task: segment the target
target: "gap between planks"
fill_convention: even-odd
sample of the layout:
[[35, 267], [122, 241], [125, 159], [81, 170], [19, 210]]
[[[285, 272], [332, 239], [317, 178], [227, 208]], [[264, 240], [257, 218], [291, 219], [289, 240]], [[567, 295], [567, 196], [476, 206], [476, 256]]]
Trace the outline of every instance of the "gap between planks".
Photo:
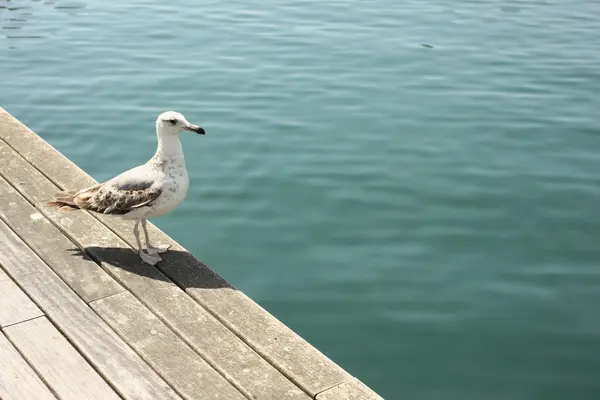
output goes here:
[[[40, 315], [30, 318], [17, 322], [9, 324], [2, 326], [0, 330], [3, 330], [7, 328], [34, 320], [40, 318], [47, 317], [45, 316], [47, 315], [44, 314]], [[33, 300], [31, 300], [34, 304]]]

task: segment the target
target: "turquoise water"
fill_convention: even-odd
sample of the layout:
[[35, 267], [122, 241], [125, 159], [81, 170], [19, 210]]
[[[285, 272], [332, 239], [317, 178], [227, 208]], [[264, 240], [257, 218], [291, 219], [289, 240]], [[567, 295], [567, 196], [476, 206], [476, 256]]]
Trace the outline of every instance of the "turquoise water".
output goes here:
[[154, 120], [159, 112], [173, 108], [207, 129], [207, 137], [183, 137], [192, 190], [180, 210], [154, 222], [314, 345], [388, 399], [600, 399], [600, 87], [600, 3], [596, 1], [356, 1], [273, 1], [82, 2], [0, 0], [0, 104], [100, 181], [148, 159], [155, 149]]

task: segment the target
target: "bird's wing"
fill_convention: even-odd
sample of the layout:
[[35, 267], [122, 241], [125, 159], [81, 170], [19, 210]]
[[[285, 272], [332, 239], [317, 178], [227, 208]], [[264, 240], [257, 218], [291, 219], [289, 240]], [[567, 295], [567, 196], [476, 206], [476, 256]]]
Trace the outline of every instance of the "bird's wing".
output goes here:
[[129, 170], [106, 182], [89, 187], [80, 191], [74, 196], [74, 200], [78, 207], [84, 209], [105, 214], [116, 214], [120, 215], [125, 214], [137, 208], [150, 205], [161, 194], [162, 190], [157, 181], [158, 175], [157, 171], [144, 165]]

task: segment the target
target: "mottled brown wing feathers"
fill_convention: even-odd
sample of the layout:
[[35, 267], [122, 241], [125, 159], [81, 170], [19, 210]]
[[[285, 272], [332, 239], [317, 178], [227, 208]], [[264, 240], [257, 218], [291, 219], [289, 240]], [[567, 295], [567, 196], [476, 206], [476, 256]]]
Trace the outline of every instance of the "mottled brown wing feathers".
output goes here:
[[139, 189], [124, 190], [112, 185], [98, 184], [77, 192], [73, 191], [67, 191], [61, 192], [56, 195], [54, 200], [48, 203], [51, 206], [64, 210], [82, 209], [104, 214], [108, 214], [119, 215], [126, 214], [134, 209], [150, 205], [161, 194], [161, 190], [150, 187]]
[[136, 208], [149, 205], [161, 194], [161, 190], [150, 187], [142, 189], [125, 190], [117, 188], [111, 185], [98, 185], [80, 192], [75, 196], [74, 200], [78, 207], [84, 209], [105, 214], [115, 214], [119, 215], [126, 214]]

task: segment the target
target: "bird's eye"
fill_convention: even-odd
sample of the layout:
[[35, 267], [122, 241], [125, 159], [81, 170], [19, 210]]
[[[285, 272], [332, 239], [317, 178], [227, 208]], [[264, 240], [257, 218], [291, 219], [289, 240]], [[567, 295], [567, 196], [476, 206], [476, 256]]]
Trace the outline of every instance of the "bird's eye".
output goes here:
[[172, 125], [176, 125], [177, 121], [176, 119], [171, 119], [167, 121]]

